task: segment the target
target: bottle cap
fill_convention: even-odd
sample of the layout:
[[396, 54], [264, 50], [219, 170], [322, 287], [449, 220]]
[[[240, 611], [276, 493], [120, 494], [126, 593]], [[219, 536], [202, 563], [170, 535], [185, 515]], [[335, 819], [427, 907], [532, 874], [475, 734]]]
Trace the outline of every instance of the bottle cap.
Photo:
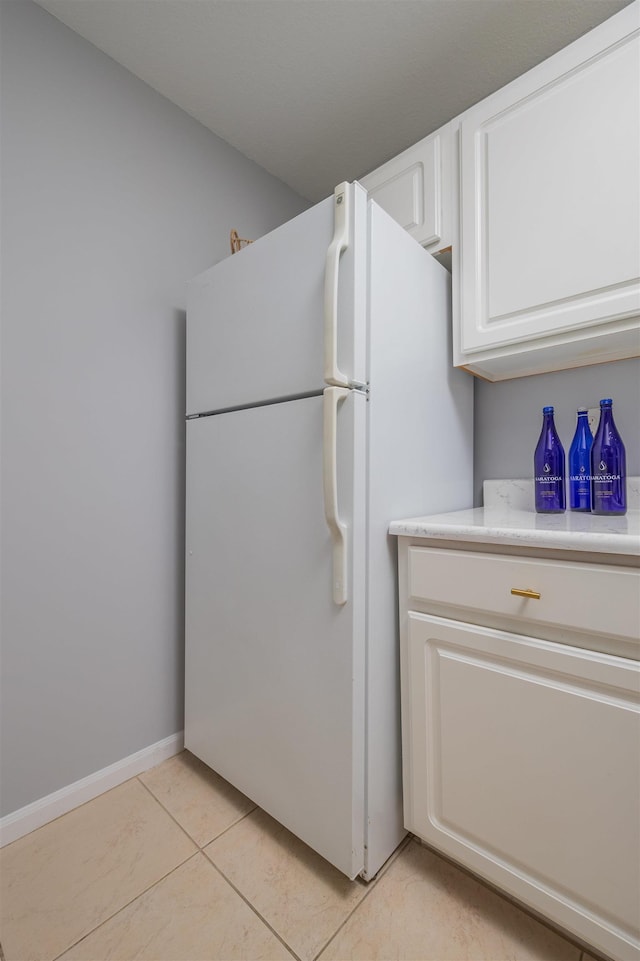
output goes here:
[[552, 413], [554, 412], [554, 407], [552, 406], [545, 406], [547, 407], [543, 407], [543, 414]]
[[584, 407], [580, 407], [576, 409], [578, 414], [583, 413], [588, 413], [588, 408]]
[[606, 406], [612, 406], [612, 399], [610, 398], [600, 399], [600, 405], [601, 407]]

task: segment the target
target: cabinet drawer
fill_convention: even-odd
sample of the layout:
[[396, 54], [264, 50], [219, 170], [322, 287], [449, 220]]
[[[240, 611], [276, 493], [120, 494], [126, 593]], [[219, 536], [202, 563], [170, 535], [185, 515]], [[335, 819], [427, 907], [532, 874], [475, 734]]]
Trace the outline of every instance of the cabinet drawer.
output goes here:
[[[640, 629], [640, 570], [592, 564], [585, 564], [414, 547], [409, 547], [409, 595], [412, 599], [452, 607], [485, 612], [531, 623], [544, 623], [595, 634], [638, 640]], [[512, 595], [512, 589], [529, 591], [539, 594], [539, 598]]]

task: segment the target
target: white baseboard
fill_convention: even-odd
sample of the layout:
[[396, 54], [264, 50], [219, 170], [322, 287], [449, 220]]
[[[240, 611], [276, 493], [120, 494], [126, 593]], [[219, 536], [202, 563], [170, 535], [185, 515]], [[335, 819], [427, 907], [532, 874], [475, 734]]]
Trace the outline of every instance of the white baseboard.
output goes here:
[[4, 846], [68, 812], [69, 811], [182, 751], [184, 746], [184, 732], [179, 732], [162, 740], [22, 808], [0, 819], [0, 847]]

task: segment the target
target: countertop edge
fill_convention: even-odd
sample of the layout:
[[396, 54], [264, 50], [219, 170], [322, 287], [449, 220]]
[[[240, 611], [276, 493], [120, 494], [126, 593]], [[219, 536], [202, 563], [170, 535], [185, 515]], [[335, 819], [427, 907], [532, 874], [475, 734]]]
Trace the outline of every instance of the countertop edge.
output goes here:
[[567, 511], [553, 514], [539, 514], [533, 508], [533, 481], [529, 479], [487, 480], [483, 482], [484, 507], [471, 507], [394, 520], [388, 527], [389, 534], [394, 536], [442, 540], [479, 547], [483, 544], [519, 548], [613, 555], [632, 558], [640, 557], [640, 477], [632, 476], [627, 479], [628, 508], [627, 515], [595, 515], [588, 512]]
[[640, 556], [640, 541], [629, 534], [620, 534], [556, 531], [534, 531], [526, 529], [492, 527], [470, 528], [461, 524], [432, 522], [416, 518], [414, 522], [410, 520], [394, 522], [389, 526], [389, 533], [394, 536], [465, 542], [476, 545], [485, 543], [519, 547], [530, 547], [634, 556]]

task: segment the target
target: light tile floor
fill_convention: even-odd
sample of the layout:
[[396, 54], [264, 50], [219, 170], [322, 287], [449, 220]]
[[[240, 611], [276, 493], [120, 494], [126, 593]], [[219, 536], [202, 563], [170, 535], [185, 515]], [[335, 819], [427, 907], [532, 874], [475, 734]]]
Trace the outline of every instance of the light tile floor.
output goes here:
[[57, 819], [0, 851], [0, 937], [6, 961], [125, 961], [133, 958], [154, 961], [256, 961], [297, 958], [301, 961], [503, 961], [592, 961], [581, 949], [412, 839], [403, 845], [372, 883], [351, 882], [187, 752], [183, 753]]

